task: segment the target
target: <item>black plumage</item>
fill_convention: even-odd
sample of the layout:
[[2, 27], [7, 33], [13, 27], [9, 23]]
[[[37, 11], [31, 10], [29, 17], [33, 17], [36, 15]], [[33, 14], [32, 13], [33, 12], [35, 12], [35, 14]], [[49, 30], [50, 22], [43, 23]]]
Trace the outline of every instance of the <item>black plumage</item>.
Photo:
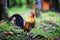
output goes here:
[[14, 22], [14, 23], [16, 26], [20, 26], [22, 29], [24, 25], [24, 20], [22, 16], [18, 14], [14, 14], [15, 15], [11, 16], [11, 19], [10, 17], [9, 22], [11, 21], [14, 16], [16, 18]]

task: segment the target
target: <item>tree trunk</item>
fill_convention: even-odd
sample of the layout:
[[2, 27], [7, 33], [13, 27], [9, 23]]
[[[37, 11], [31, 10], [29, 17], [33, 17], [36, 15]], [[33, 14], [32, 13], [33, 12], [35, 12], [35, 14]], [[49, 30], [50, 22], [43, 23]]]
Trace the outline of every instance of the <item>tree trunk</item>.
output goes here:
[[39, 17], [41, 15], [42, 5], [42, 0], [36, 0], [36, 8], [35, 13], [36, 11], [36, 17]]
[[12, 0], [12, 4], [13, 2], [12, 6], [16, 6], [17, 5], [16, 0]]
[[22, 0], [20, 0], [19, 6], [22, 7]]
[[30, 8], [30, 0], [26, 0], [27, 8]]
[[9, 0], [7, 0], [7, 7], [9, 8], [10, 7], [9, 2]]
[[2, 11], [3, 6], [2, 8], [3, 3], [2, 5], [2, 0], [0, 0], [0, 20], [2, 20], [2, 15], [3, 9]]
[[9, 18], [7, 12], [7, 0], [0, 0], [0, 17], [1, 19], [0, 20], [4, 20], [3, 19], [5, 20]]
[[34, 0], [32, 0], [30, 1], [31, 9], [34, 4]]

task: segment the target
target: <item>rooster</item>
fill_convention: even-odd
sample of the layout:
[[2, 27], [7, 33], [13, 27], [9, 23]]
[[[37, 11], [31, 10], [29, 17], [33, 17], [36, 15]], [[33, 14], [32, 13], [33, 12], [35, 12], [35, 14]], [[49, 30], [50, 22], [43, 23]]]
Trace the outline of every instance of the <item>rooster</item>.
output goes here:
[[[32, 11], [31, 14], [27, 19], [25, 24], [24, 26], [24, 21], [23, 16], [22, 18], [19, 14], [15, 14], [10, 18], [9, 22], [13, 19], [15, 25], [20, 27], [25, 31], [27, 32], [27, 35], [33, 27], [34, 29], [35, 23], [34, 15], [35, 17], [35, 15]], [[15, 17], [15, 19], [12, 18]]]
[[31, 14], [26, 20], [25, 26], [24, 27], [24, 31], [28, 32], [27, 33], [28, 36], [30, 34], [28, 34], [32, 28], [34, 28], [35, 24], [35, 20], [34, 17], [35, 15], [32, 11]]

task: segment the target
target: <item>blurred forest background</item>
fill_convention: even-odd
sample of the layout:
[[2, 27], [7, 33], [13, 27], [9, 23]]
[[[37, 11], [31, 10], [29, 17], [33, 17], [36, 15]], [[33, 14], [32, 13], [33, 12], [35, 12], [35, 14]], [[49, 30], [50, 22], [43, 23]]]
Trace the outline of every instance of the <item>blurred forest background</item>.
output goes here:
[[[8, 5], [9, 11], [8, 9], [9, 15], [10, 15], [14, 13], [18, 13], [25, 12], [34, 11], [31, 9], [35, 9], [35, 0], [8, 0]], [[27, 10], [26, 11], [26, 9], [27, 9]]]
[[28, 13], [32, 11], [34, 12], [35, 8], [35, 0], [0, 0], [0, 11], [1, 15], [0, 16], [0, 20], [4, 19], [8, 19], [7, 15], [8, 16], [12, 16], [14, 14], [19, 13], [17, 14], [24, 13], [22, 14]]
[[[14, 36], [11, 36], [11, 35], [4, 35], [3, 32], [7, 32], [8, 31], [8, 32], [11, 32], [11, 31], [13, 27], [16, 27], [12, 23], [9, 23], [7, 24], [5, 20], [8, 20], [10, 16], [11, 17], [13, 14], [20, 14], [24, 19], [25, 20], [27, 18], [27, 16], [29, 16], [29, 14], [30, 12], [36, 12], [40, 16], [38, 17], [37, 18], [35, 17], [35, 20], [36, 22], [35, 22], [35, 27], [30, 31], [30, 33], [34, 34], [34, 35], [41, 35], [39, 36], [41, 38], [40, 36], [44, 36], [42, 37], [43, 39], [42, 40], [45, 40], [45, 37], [46, 37], [46, 40], [48, 38], [48, 40], [51, 38], [52, 39], [53, 38], [53, 40], [55, 40], [56, 37], [57, 39], [60, 38], [60, 14], [59, 13], [60, 12], [60, 5], [59, 5], [60, 4], [60, 0], [52, 0], [52, 1], [51, 0], [47, 0], [45, 1], [45, 0], [43, 1], [43, 6], [42, 6], [43, 7], [42, 10], [46, 10], [46, 12], [41, 11], [40, 8], [38, 8], [38, 6], [40, 7], [40, 2], [43, 0], [40, 0], [40, 1], [38, 0], [38, 2], [36, 2], [36, 5], [35, 5], [35, 0], [0, 0], [0, 20], [4, 20], [4, 21], [2, 21], [0, 22], [0, 34], [1, 35], [0, 38], [5, 39], [5, 36], [6, 38], [8, 40], [9, 38], [13, 40], [16, 40], [17, 39], [17, 40], [23, 40], [26, 39], [27, 40], [28, 39], [29, 40], [30, 37], [28, 38], [28, 36], [27, 37], [25, 36], [26, 34], [25, 32], [20, 29], [13, 29], [13, 33], [15, 33], [18, 34], [19, 33], [19, 35], [14, 35]], [[37, 3], [39, 3], [38, 5], [37, 8], [36, 8]], [[19, 37], [20, 34], [22, 34], [22, 36], [21, 37]], [[35, 10], [35, 7], [37, 10]], [[40, 15], [40, 13], [42, 14]], [[47, 8], [47, 7], [49, 7]], [[17, 36], [19, 36], [17, 37]], [[36, 0], [37, 1], [37, 0]], [[51, 2], [50, 1], [51, 1]], [[42, 4], [41, 4], [42, 5]], [[47, 5], [46, 5], [47, 4]], [[38, 9], [37, 8], [38, 8]], [[39, 9], [39, 10], [38, 9]], [[5, 22], [4, 22], [5, 21]], [[22, 31], [22, 32], [21, 31]], [[15, 36], [16, 36], [16, 37]], [[22, 37], [23, 36], [23, 37]], [[22, 37], [22, 38], [21, 37]], [[44, 38], [43, 37], [44, 37]], [[37, 39], [36, 40], [37, 40]]]

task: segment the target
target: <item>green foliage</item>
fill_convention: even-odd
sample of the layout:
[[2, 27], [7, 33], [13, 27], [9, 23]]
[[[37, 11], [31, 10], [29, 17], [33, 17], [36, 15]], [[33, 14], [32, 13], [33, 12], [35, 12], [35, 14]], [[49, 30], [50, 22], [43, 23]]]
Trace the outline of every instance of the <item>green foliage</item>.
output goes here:
[[45, 14], [47, 14], [47, 15], [51, 16], [55, 16], [59, 15], [55, 12], [49, 12]]
[[[35, 19], [37, 19], [35, 27], [36, 26], [38, 28], [34, 28], [29, 32], [37, 35], [41, 35], [45, 37], [51, 38], [55, 38], [59, 36], [60, 34], [60, 16], [58, 16], [59, 14], [52, 12], [48, 12], [43, 14], [38, 18]], [[53, 27], [53, 24], [46, 23], [46, 19], [48, 21], [55, 22], [58, 26], [59, 24], [59, 27], [54, 25]]]
[[14, 24], [10, 23], [8, 24], [0, 24], [0, 31], [4, 31], [2, 32], [6, 31], [10, 31], [13, 25]]
[[[38, 18], [35, 19], [37, 20], [35, 24], [35, 28], [34, 28], [29, 32], [37, 35], [41, 35], [45, 37], [51, 38], [55, 38], [59, 36], [60, 34], [60, 27], [56, 26], [54, 26], [51, 24], [44, 23], [47, 22], [44, 20], [49, 20], [47, 21], [52, 20], [52, 22], [55, 21], [56, 23], [56, 24], [60, 25], [60, 16], [58, 16], [58, 14], [52, 12], [48, 13], [50, 12], [43, 14], [42, 15], [42, 16]], [[12, 23], [8, 23], [8, 24], [1, 25], [0, 23], [0, 32], [3, 31], [3, 32], [6, 31], [11, 31], [11, 28], [13, 32], [17, 34], [19, 33], [20, 34], [25, 35], [25, 32], [21, 29], [12, 29], [13, 24]], [[13, 35], [15, 36], [9, 36], [8, 39], [11, 40], [15, 40], [13, 39], [18, 40], [22, 40], [27, 39], [25, 40], [29, 40], [31, 39], [25, 36], [21, 37], [20, 37]], [[50, 13], [51, 13], [51, 14], [50, 15]], [[3, 22], [3, 21], [2, 20], [2, 22]], [[45, 27], [44, 28], [44, 26], [45, 26]]]
[[20, 34], [25, 35], [25, 34], [24, 30], [20, 29], [12, 29], [13, 32], [17, 34], [19, 33]]
[[57, 17], [56, 20], [57, 24], [59, 24], [60, 26], [60, 17]]

